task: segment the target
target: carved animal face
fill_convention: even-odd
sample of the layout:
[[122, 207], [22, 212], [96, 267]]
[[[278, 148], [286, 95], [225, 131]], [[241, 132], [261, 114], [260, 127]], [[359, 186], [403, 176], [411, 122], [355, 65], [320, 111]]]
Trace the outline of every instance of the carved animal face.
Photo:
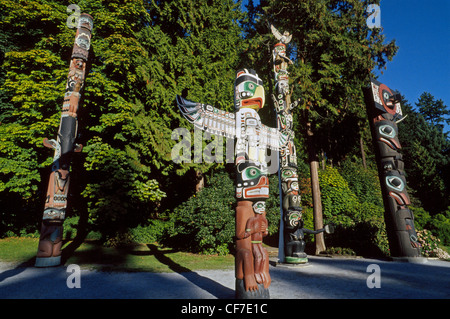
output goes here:
[[235, 94], [234, 98], [235, 104], [236, 109], [245, 108], [251, 108], [257, 110], [263, 108], [265, 100], [265, 94], [263, 85], [263, 81], [259, 78], [255, 71], [250, 69], [242, 69], [237, 72], [234, 87], [235, 85]]
[[245, 199], [250, 200], [263, 199], [268, 198], [269, 194], [269, 185], [267, 176], [267, 172], [260, 166], [250, 162], [243, 162], [238, 164], [237, 168], [236, 189], [236, 194], [237, 198]]

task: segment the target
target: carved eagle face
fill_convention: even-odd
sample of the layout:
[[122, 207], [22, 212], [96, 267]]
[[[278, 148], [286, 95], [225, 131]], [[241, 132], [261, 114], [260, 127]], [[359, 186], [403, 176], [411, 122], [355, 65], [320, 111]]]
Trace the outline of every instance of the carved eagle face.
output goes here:
[[259, 78], [255, 71], [251, 69], [242, 69], [237, 72], [235, 81], [234, 85], [235, 89], [234, 98], [235, 106], [238, 111], [241, 108], [251, 108], [257, 111], [262, 108], [263, 108], [265, 100], [265, 94], [263, 85], [263, 81]]

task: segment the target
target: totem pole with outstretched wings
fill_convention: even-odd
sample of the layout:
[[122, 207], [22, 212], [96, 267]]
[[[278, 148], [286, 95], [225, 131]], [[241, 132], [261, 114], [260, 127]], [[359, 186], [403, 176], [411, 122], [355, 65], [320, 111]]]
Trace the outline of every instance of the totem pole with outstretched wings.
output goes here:
[[265, 202], [269, 195], [269, 184], [266, 159], [266, 149], [279, 150], [280, 136], [278, 130], [262, 124], [258, 112], [264, 105], [265, 97], [263, 83], [254, 70], [248, 69], [242, 69], [237, 72], [234, 84], [234, 100], [236, 113], [222, 111], [210, 105], [192, 102], [177, 95], [177, 102], [180, 110], [186, 119], [196, 127], [211, 133], [235, 139], [236, 195], [237, 200], [236, 215], [236, 259], [235, 266], [236, 288], [236, 299], [248, 299], [269, 298], [269, 286], [271, 282], [269, 271], [269, 260], [267, 251], [262, 245], [263, 237], [268, 234], [268, 223], [266, 217]]

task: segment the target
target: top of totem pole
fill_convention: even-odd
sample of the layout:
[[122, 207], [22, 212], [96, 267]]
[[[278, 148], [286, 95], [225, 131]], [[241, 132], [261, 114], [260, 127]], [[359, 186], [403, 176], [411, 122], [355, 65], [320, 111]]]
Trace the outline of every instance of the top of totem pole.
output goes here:
[[370, 90], [371, 94], [373, 98], [373, 107], [378, 110], [384, 113], [388, 113], [397, 117], [403, 118], [401, 107], [401, 97], [400, 93], [396, 91], [391, 89], [384, 84], [374, 79], [371, 79]]
[[92, 31], [93, 27], [93, 17], [90, 15], [86, 13], [81, 13], [79, 18], [78, 20], [78, 24], [77, 28], [84, 28], [90, 30], [88, 31]]
[[236, 76], [234, 84], [234, 90], [235, 88], [234, 96], [235, 108], [238, 110], [242, 108], [249, 108], [253, 109], [257, 111], [264, 107], [265, 99], [265, 93], [262, 79], [258, 75], [255, 70], [251, 69], [241, 69], [236, 72]]
[[77, 34], [76, 32], [75, 41], [72, 53], [72, 58], [81, 59], [87, 62], [90, 46], [91, 34], [93, 26], [93, 19], [91, 15], [85, 13], [81, 13], [78, 19]]
[[271, 24], [270, 26], [272, 33], [275, 37], [278, 40], [283, 44], [285, 45], [289, 43], [291, 41], [292, 37], [292, 36], [288, 31], [284, 31], [284, 33], [282, 34]]

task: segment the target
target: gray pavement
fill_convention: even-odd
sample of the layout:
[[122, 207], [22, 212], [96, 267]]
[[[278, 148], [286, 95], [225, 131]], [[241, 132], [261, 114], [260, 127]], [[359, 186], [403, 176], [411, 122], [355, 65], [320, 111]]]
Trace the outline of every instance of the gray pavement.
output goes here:
[[[335, 258], [310, 256], [308, 264], [296, 267], [271, 263], [270, 270], [272, 281], [270, 288], [271, 299], [450, 299], [450, 262], [430, 260], [424, 263], [412, 263], [359, 258]], [[207, 270], [173, 273], [121, 272], [109, 272], [84, 269], [82, 265], [79, 280], [80, 288], [68, 288], [67, 281], [72, 272], [67, 272], [67, 265], [51, 268], [36, 268], [0, 262], [0, 299], [158, 299], [234, 299], [234, 270]], [[379, 288], [369, 288], [367, 282], [379, 284]]]

